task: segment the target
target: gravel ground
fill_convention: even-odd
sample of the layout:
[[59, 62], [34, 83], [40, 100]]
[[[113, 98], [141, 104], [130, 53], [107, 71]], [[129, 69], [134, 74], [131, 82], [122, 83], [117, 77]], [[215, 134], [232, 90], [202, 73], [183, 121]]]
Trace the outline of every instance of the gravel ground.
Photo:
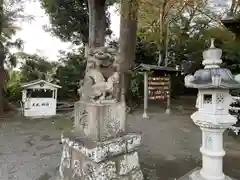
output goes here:
[[[198, 127], [193, 124], [188, 113], [174, 112], [169, 116], [158, 110], [157, 113], [150, 113], [151, 118], [146, 120], [141, 118], [141, 112], [136, 112], [128, 116], [129, 131], [140, 132], [143, 138], [142, 142], [142, 146], [139, 151], [141, 166], [146, 179], [155, 180], [171, 180], [178, 178], [194, 168], [200, 165], [201, 161], [201, 157], [199, 151], [201, 140], [201, 133]], [[60, 135], [62, 128], [69, 129], [71, 125], [70, 115], [66, 116], [61, 116], [54, 118], [54, 123], [52, 123], [53, 119], [31, 120], [25, 119], [21, 117], [17, 117], [1, 121], [0, 142], [0, 180], [55, 180], [55, 174], [57, 171], [57, 167], [60, 161], [61, 146], [59, 143]], [[239, 140], [229, 136], [225, 133], [225, 147], [227, 154], [224, 160], [224, 171], [231, 176], [240, 179], [240, 144]]]

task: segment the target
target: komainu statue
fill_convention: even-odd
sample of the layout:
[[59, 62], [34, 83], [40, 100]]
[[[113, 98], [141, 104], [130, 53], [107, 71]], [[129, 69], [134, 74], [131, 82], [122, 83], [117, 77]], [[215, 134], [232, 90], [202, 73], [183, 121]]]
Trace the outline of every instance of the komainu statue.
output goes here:
[[74, 129], [71, 133], [63, 135], [61, 139], [63, 146], [62, 161], [59, 169], [61, 180], [79, 179], [84, 180], [121, 180], [125, 179], [138, 180], [143, 180], [143, 175], [140, 167], [137, 150], [140, 146], [141, 136], [137, 134], [126, 132], [126, 108], [125, 101], [119, 98], [120, 91], [119, 80], [119, 67], [118, 60], [115, 59], [116, 51], [109, 48], [101, 47], [90, 51], [88, 55], [88, 60], [85, 77], [81, 83], [82, 85], [80, 91], [81, 99], [75, 103], [74, 112]]
[[109, 48], [104, 47], [100, 47], [92, 50], [90, 50], [88, 58], [88, 65], [85, 77], [82, 83], [82, 86], [80, 90], [81, 100], [88, 101], [98, 102], [109, 101], [116, 101], [116, 96], [115, 98], [114, 91], [115, 85], [119, 83], [119, 78], [118, 65], [115, 60], [116, 50]]

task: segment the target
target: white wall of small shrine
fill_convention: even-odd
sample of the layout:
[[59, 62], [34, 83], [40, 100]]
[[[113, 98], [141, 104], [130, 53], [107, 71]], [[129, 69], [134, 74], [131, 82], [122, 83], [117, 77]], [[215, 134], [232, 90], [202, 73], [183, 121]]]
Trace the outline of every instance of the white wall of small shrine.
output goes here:
[[[56, 115], [57, 97], [57, 91], [59, 87], [57, 87], [53, 84], [43, 81], [45, 82], [41, 81], [39, 82], [24, 88], [22, 92], [23, 112], [25, 117], [37, 117], [52, 116]], [[38, 95], [40, 94], [41, 96]]]
[[50, 98], [29, 98], [24, 104], [24, 116], [29, 117], [37, 117], [48, 116], [52, 116], [56, 115], [56, 99]]

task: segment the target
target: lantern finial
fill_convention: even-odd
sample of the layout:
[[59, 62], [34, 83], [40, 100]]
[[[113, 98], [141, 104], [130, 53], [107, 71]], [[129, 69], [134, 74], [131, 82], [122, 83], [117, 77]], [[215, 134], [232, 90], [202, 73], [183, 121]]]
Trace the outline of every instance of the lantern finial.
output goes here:
[[215, 48], [214, 42], [215, 44], [215, 39], [213, 38], [211, 38], [211, 44], [210, 48]]
[[211, 43], [210, 48], [204, 51], [203, 54], [203, 60], [202, 64], [206, 67], [204, 68], [219, 68], [219, 66], [222, 62], [221, 58], [222, 54], [222, 50], [218, 48], [216, 48], [214, 44], [215, 40], [214, 38], [211, 38]]

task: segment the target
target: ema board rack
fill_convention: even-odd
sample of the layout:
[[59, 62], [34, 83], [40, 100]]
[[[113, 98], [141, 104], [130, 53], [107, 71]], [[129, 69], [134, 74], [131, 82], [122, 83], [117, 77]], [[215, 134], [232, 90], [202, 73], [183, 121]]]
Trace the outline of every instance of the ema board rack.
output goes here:
[[148, 96], [150, 100], [161, 100], [165, 101], [169, 98], [170, 94], [170, 78], [167, 74], [166, 76], [152, 76], [148, 77], [148, 86], [149, 94]]

